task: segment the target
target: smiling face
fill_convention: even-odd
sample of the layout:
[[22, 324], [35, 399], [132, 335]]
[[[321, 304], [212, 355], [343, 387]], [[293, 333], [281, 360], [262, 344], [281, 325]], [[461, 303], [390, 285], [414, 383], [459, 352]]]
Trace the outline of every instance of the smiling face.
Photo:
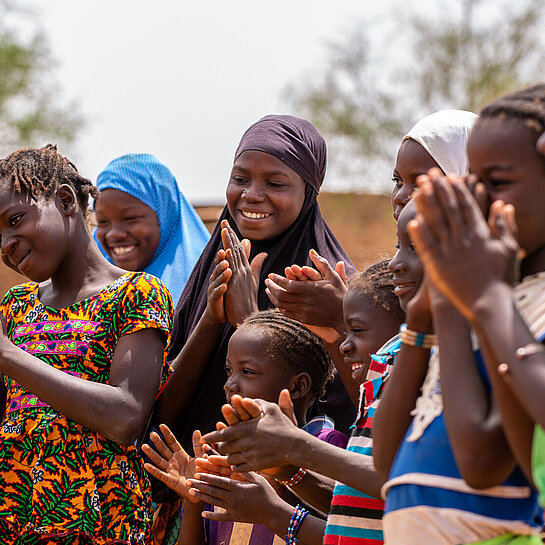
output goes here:
[[270, 357], [268, 350], [270, 343], [268, 335], [256, 329], [243, 327], [234, 333], [229, 342], [226, 364], [227, 380], [224, 387], [228, 403], [233, 395], [237, 394], [244, 397], [257, 398], [276, 403], [281, 390], [286, 388], [291, 391], [292, 379], [289, 375], [285, 362]]
[[469, 137], [468, 150], [470, 169], [486, 187], [490, 201], [500, 200], [514, 205], [518, 233], [517, 237], [520, 245], [526, 250], [527, 254], [525, 261], [539, 254], [545, 254], [545, 230], [543, 224], [543, 216], [545, 208], [545, 158], [536, 151], [536, 143], [540, 133], [526, 125], [524, 120], [505, 118], [484, 118], [477, 122]]
[[417, 141], [410, 139], [403, 141], [398, 151], [395, 168], [392, 176], [392, 180], [394, 184], [391, 197], [394, 217], [397, 221], [402, 210], [409, 201], [416, 186], [416, 180], [419, 175], [426, 174], [429, 169], [434, 168], [441, 168], [426, 150]]
[[408, 206], [403, 209], [399, 217], [397, 225], [397, 234], [398, 238], [397, 251], [395, 255], [390, 262], [388, 267], [393, 273], [393, 281], [396, 286], [394, 292], [399, 299], [402, 310], [406, 311], [408, 302], [414, 297], [422, 281], [424, 272], [422, 264], [409, 237], [407, 227], [408, 222], [414, 218], [416, 214], [416, 210], [413, 201]]
[[97, 237], [100, 243], [115, 265], [123, 269], [133, 271], [142, 271], [151, 261], [159, 245], [161, 236], [157, 216], [151, 208], [135, 197], [117, 189], [104, 189], [95, 205], [95, 213], [97, 224]]
[[346, 337], [339, 347], [340, 352], [344, 355], [344, 362], [351, 367], [353, 380], [361, 385], [366, 379], [368, 370], [371, 362], [370, 355], [376, 353], [382, 345], [397, 333], [399, 324], [391, 312], [374, 302], [371, 296], [365, 294], [355, 289], [350, 289], [346, 294], [343, 301], [343, 318], [346, 330]]
[[306, 183], [299, 175], [274, 156], [260, 151], [245, 151], [235, 160], [226, 192], [227, 203], [229, 211], [235, 222], [242, 236], [251, 240], [270, 240], [283, 232], [295, 222], [302, 208], [305, 196]]
[[41, 282], [50, 278], [58, 271], [66, 256], [69, 240], [68, 216], [63, 211], [58, 195], [54, 195], [48, 198], [39, 197], [37, 202], [33, 200], [25, 193], [17, 193], [11, 188], [9, 183], [2, 183], [0, 191], [0, 230], [2, 261], [10, 268], [36, 282]]

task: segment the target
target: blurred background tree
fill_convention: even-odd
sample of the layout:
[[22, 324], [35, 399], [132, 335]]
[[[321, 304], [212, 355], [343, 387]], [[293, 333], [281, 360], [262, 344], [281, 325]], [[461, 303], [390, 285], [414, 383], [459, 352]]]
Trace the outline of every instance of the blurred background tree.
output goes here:
[[[416, 15], [409, 5], [405, 7], [409, 12], [396, 11], [388, 20], [356, 25], [341, 42], [328, 44], [324, 64], [311, 75], [285, 89], [287, 99], [297, 113], [312, 120], [324, 134], [330, 144], [333, 175], [337, 174], [350, 185], [373, 192], [389, 190], [389, 180], [400, 137], [421, 117], [443, 108], [476, 110], [500, 94], [542, 79], [545, 67], [545, 48], [541, 34], [545, 4], [532, 0], [520, 0], [516, 2], [481, 0], [437, 1], [438, 12]], [[368, 37], [371, 25], [388, 25], [392, 27], [379, 33], [386, 37], [376, 50], [371, 49]]]
[[15, 148], [26, 146], [40, 146], [49, 142], [58, 143], [63, 147], [73, 142], [83, 123], [76, 101], [64, 102], [60, 88], [54, 74], [55, 64], [43, 34], [36, 27], [35, 20], [38, 15], [19, 3], [2, 0], [0, 4], [0, 155], [4, 155]]

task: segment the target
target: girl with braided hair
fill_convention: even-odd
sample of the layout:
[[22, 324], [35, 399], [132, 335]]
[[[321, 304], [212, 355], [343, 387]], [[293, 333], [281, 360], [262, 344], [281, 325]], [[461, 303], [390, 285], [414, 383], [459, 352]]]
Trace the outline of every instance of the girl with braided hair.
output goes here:
[[151, 536], [150, 487], [134, 443], [145, 427], [160, 385], [166, 378], [169, 368], [165, 361], [172, 316], [172, 304], [167, 290], [159, 280], [145, 273], [129, 273], [107, 262], [96, 245], [86, 223], [88, 196], [99, 197], [99, 191], [52, 145], [43, 148], [19, 150], [0, 161], [0, 228], [2, 261], [9, 267], [29, 278], [30, 282], [10, 289], [0, 304], [3, 321], [0, 337], [0, 392], [5, 403], [0, 431], [0, 533], [3, 544], [150, 544]]
[[[314, 400], [323, 393], [326, 384], [332, 376], [333, 364], [330, 356], [322, 341], [299, 322], [288, 318], [275, 309], [255, 313], [246, 318], [230, 338], [225, 366], [228, 378], [223, 387], [228, 404], [221, 409], [228, 423], [233, 423], [235, 412], [233, 406], [240, 408], [241, 398], [257, 398], [281, 405], [291, 414], [292, 422], [323, 441], [344, 448], [347, 442], [346, 436], [333, 428], [333, 422], [326, 417], [316, 417], [307, 423], [306, 415]], [[184, 508], [179, 541], [179, 545], [218, 544], [222, 543], [236, 545], [246, 536], [244, 543], [252, 545], [275, 545], [283, 542], [278, 536], [284, 536], [294, 508], [274, 491], [283, 488], [277, 483], [291, 485], [294, 476], [304, 471], [297, 467], [289, 466], [267, 470], [268, 475], [274, 474], [273, 486], [257, 473], [248, 473], [243, 477], [230, 474], [227, 463], [218, 473], [224, 473], [219, 487], [209, 486], [207, 495], [191, 488], [186, 479], [194, 477], [195, 466], [166, 425], [160, 425], [166, 444], [153, 432], [151, 436], [161, 456], [145, 444], [143, 448], [154, 464], [145, 464], [148, 471], [169, 486], [184, 498]], [[314, 537], [314, 541], [305, 539], [301, 543], [314, 543], [321, 539], [326, 521], [312, 516], [305, 524], [305, 535]], [[201, 514], [210, 521], [203, 536]], [[222, 512], [205, 503], [226, 507], [227, 511]], [[196, 464], [206, 463], [198, 458]]]

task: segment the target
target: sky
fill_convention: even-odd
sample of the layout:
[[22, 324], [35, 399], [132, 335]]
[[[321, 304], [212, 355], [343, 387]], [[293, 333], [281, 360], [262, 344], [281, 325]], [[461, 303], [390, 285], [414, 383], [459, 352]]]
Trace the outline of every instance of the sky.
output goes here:
[[[395, 0], [368, 2], [361, 0], [292, 0], [288, 1], [214, 0], [191, 2], [168, 0], [95, 0], [91, 2], [75, 2], [71, 0], [50, 0], [46, 3], [30, 0], [38, 13], [36, 21], [45, 34], [57, 63], [53, 71], [65, 98], [77, 100], [86, 123], [70, 152], [81, 173], [94, 180], [110, 160], [128, 152], [152, 153], [172, 170], [184, 192], [193, 203], [222, 203], [237, 142], [249, 125], [268, 113], [293, 113], [284, 95], [287, 85], [304, 81], [305, 75], [318, 73], [326, 55], [328, 42], [338, 40], [357, 23], [372, 23], [390, 17], [396, 7]], [[327, 176], [324, 189], [334, 190], [338, 185]]]

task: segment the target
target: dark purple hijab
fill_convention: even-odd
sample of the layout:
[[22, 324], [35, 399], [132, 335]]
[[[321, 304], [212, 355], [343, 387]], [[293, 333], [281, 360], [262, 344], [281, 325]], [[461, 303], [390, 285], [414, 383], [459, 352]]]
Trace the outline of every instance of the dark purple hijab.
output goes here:
[[[302, 209], [294, 223], [274, 239], [262, 241], [252, 241], [251, 259], [260, 252], [267, 252], [268, 256], [262, 267], [258, 295], [258, 306], [262, 311], [273, 306], [266, 294], [264, 281], [270, 273], [284, 274], [285, 267], [295, 264], [313, 266], [308, 255], [310, 249], [314, 249], [332, 264], [341, 260], [345, 262], [348, 274], [354, 272], [354, 266], [322, 217], [317, 201], [317, 195], [325, 174], [326, 166], [326, 145], [324, 139], [310, 122], [292, 116], [280, 115], [268, 115], [253, 125], [243, 135], [235, 155], [235, 159], [245, 151], [252, 150], [262, 151], [275, 156], [300, 175], [307, 183]], [[227, 322], [215, 343], [213, 354], [204, 373], [190, 408], [185, 414], [179, 415], [174, 432], [185, 448], [191, 448], [191, 437], [194, 430], [199, 429], [204, 433], [213, 429], [217, 421], [221, 419], [220, 407], [225, 401], [223, 386], [227, 377], [224, 370], [228, 342], [235, 329]], [[226, 206], [213, 232], [210, 240], [194, 268], [177, 305], [169, 359], [173, 359], [179, 353], [206, 308], [208, 282], [214, 268], [214, 258], [222, 247], [220, 222], [226, 218], [238, 236], [242, 238], [238, 229]], [[332, 416], [341, 429], [350, 426], [354, 416], [348, 396], [337, 378], [330, 386], [322, 407], [324, 411]], [[343, 408], [339, 410], [328, 411], [328, 405]]]

